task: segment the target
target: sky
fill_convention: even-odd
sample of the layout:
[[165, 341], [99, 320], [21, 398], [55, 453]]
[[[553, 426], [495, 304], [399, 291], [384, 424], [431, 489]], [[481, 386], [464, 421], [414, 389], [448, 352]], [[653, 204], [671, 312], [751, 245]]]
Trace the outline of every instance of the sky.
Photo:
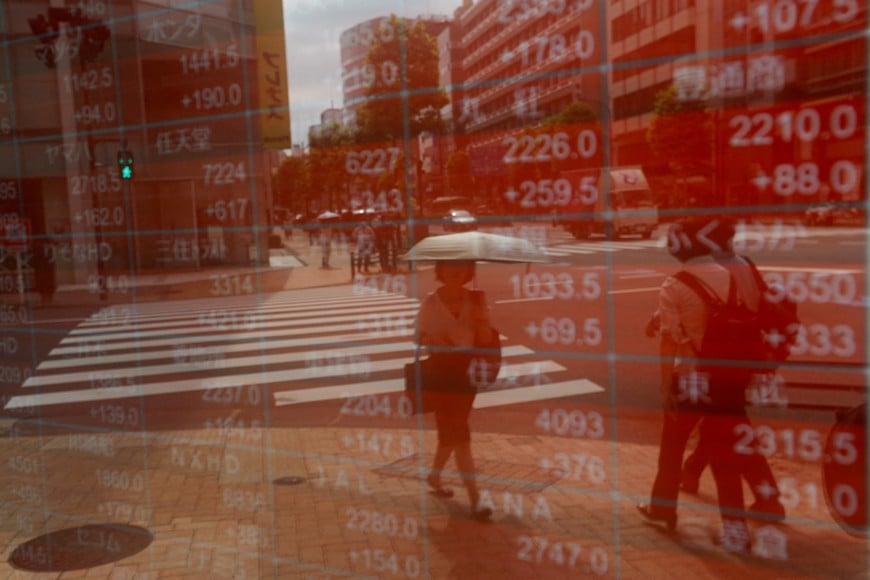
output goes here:
[[463, 0], [284, 0], [284, 12], [289, 79], [292, 139], [295, 144], [306, 140], [308, 126], [319, 123], [321, 112], [332, 105], [342, 107], [340, 50], [339, 37], [344, 30], [372, 18], [396, 13], [401, 16], [411, 17], [423, 14], [451, 15]]

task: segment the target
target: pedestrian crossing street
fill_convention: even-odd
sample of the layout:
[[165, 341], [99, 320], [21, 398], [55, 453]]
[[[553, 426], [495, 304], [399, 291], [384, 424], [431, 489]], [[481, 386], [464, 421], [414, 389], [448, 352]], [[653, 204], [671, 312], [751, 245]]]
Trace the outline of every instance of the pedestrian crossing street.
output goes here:
[[[68, 333], [37, 367], [34, 375], [24, 382], [18, 395], [9, 399], [6, 410], [78, 403], [90, 404], [139, 396], [148, 397], [267, 384], [278, 407], [375, 394], [404, 392], [404, 364], [414, 359], [413, 326], [420, 301], [400, 295], [352, 286], [341, 286], [283, 292], [265, 295], [114, 306], [97, 312]], [[575, 376], [557, 361], [535, 356], [534, 351], [503, 336], [503, 365], [497, 382], [476, 398], [478, 408], [589, 394], [603, 390], [597, 383]]]

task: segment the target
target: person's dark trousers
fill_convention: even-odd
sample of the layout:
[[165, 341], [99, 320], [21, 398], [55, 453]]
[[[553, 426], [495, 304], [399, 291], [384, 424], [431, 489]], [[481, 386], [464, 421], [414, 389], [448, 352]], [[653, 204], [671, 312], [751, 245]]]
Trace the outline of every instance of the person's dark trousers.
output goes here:
[[671, 410], [665, 412], [662, 429], [658, 460], [657, 473], [652, 487], [650, 508], [653, 515], [662, 518], [676, 518], [676, 512], [682, 469], [683, 457], [688, 440], [692, 432], [702, 417], [699, 412], [688, 410]]
[[[773, 500], [780, 495], [774, 475], [765, 456], [756, 452], [741, 457], [741, 463], [742, 475], [751, 488], [756, 501], [765, 502]], [[700, 441], [692, 453], [688, 456], [683, 464], [682, 481], [684, 488], [693, 492], [697, 490], [699, 480], [704, 470], [711, 462], [713, 451], [710, 446]]]
[[709, 448], [713, 476], [716, 486], [718, 503], [723, 525], [723, 543], [732, 544], [728, 547], [737, 551], [743, 551], [749, 543], [748, 530], [745, 519], [742, 475], [745, 469], [745, 461], [749, 456], [737, 453], [736, 447], [742, 430], [737, 427], [748, 422], [746, 414], [736, 409], [730, 412], [713, 412], [708, 414], [701, 423], [700, 428], [701, 444]]

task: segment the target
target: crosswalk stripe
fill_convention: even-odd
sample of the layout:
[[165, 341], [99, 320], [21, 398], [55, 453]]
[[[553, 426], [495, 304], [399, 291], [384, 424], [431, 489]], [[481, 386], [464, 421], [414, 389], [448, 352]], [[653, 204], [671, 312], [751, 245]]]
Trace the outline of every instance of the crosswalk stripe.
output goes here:
[[[217, 342], [242, 341], [252, 342], [265, 341], [273, 337], [282, 337], [288, 334], [283, 330], [268, 330], [270, 331], [249, 332], [230, 334], [205, 334], [171, 337], [167, 338], [165, 333], [152, 333], [158, 336], [145, 339], [134, 340], [118, 343], [101, 345], [104, 350], [123, 350], [135, 348], [163, 347], [178, 344], [201, 344], [204, 340], [210, 343]], [[359, 323], [352, 324], [340, 324], [316, 327], [317, 332], [325, 334], [359, 330]], [[371, 333], [360, 340], [376, 340], [381, 338], [398, 336], [409, 331], [405, 328], [395, 326], [387, 333]], [[67, 344], [92, 345], [100, 337], [71, 337], [60, 342]], [[58, 347], [54, 351], [65, 354], [75, 354], [79, 351], [79, 347]], [[329, 339], [334, 340], [335, 336]]]
[[[91, 332], [86, 335], [81, 333], [70, 335], [59, 341], [63, 344], [78, 342], [83, 340], [90, 341], [101, 338], [121, 339], [132, 338], [166, 337], [167, 330], [114, 332], [103, 330], [103, 332]], [[310, 331], [311, 317], [295, 321], [293, 323], [283, 320], [260, 323], [257, 328], [270, 328], [283, 327], [287, 328], [285, 334], [302, 334]], [[360, 324], [365, 324], [365, 316], [369, 313], [363, 313], [363, 318], [358, 312], [352, 315], [330, 316], [318, 318], [318, 322], [335, 322], [356, 321], [352, 327], [356, 327]], [[389, 313], [394, 317], [409, 316], [412, 323], [417, 311], [416, 307], [403, 310], [390, 310]], [[201, 332], [201, 340], [211, 340], [212, 336], [208, 328], [197, 329], [188, 327], [184, 329], [188, 335], [195, 332]], [[254, 331], [254, 335], [261, 335]]]
[[[22, 391], [11, 398], [4, 408], [11, 409], [180, 394], [253, 385], [270, 385], [276, 405], [287, 405], [375, 393], [404, 390], [403, 368], [413, 357], [416, 346], [412, 341], [419, 301], [398, 294], [380, 293], [363, 296], [350, 295], [352, 288], [340, 289], [318, 289], [285, 293], [280, 300], [237, 300], [225, 311], [247, 314], [246, 320], [257, 320], [255, 329], [239, 324], [219, 329], [195, 321], [203, 302], [168, 310], [128, 308], [135, 313], [133, 323], [117, 323], [117, 305], [103, 310], [105, 316], [84, 322], [68, 333], [37, 367], [37, 373], [23, 382]], [[561, 380], [568, 369], [554, 360], [533, 360], [535, 352], [522, 344], [507, 344], [503, 336], [503, 363], [495, 389], [480, 394], [478, 406], [492, 406], [591, 393], [601, 389], [585, 380]]]
[[[207, 324], [199, 323], [196, 318], [178, 317], [170, 320], [156, 322], [134, 323], [127, 323], [120, 325], [80, 328], [72, 330], [69, 334], [76, 335], [110, 333], [119, 329], [134, 332], [139, 335], [145, 330], [162, 328], [166, 329], [182, 326], [188, 329], [193, 325], [201, 328], [205, 331], [221, 330], [212, 328]], [[323, 309], [290, 309], [264, 314], [254, 315], [236, 323], [240, 325], [252, 325], [259, 328], [279, 325], [279, 321], [303, 320], [322, 316]], [[363, 314], [383, 313], [395, 311], [395, 306], [390, 304], [379, 304], [364, 307]], [[337, 314], [347, 312], [354, 313], [344, 318], [359, 318], [361, 306], [346, 306], [341, 308], [333, 307], [327, 311]], [[416, 304], [404, 302], [398, 305], [408, 308], [405, 312], [414, 312], [420, 307]], [[267, 319], [271, 323], [263, 323]], [[338, 321], [337, 316], [332, 319]]]
[[[14, 409], [65, 403], [78, 403], [167, 394], [175, 394], [262, 384], [274, 384], [312, 378], [305, 369], [265, 371], [225, 376], [170, 381], [137, 385], [129, 385], [104, 388], [94, 388], [16, 396], [11, 398], [7, 404], [5, 409]], [[500, 372], [511, 376], [524, 376], [534, 372], [551, 372], [564, 371], [564, 367], [552, 361], [543, 361], [532, 366], [526, 364], [520, 371], [509, 365], [503, 365]], [[377, 370], [394, 370], [402, 367], [409, 361], [408, 357], [377, 362]], [[294, 396], [303, 397], [302, 389], [290, 391]], [[341, 371], [333, 374], [339, 376], [346, 375], [349, 368], [345, 368]], [[336, 369], [340, 366], [349, 367], [349, 365], [336, 365]], [[357, 384], [352, 387], [356, 393]], [[273, 394], [278, 400], [278, 392]]]
[[581, 395], [604, 391], [603, 387], [587, 379], [572, 380], [545, 384], [526, 388], [501, 389], [478, 394], [472, 407], [478, 409], [504, 405], [515, 404], [558, 398]]
[[[231, 344], [219, 344], [203, 347], [200, 355], [204, 357], [215, 355], [250, 352], [262, 352], [270, 350], [325, 346], [340, 347], [357, 342], [370, 342], [372, 337], [358, 334], [343, 334], [345, 335], [316, 336], [301, 338], [292, 338], [280, 340], [252, 340]], [[175, 348], [166, 350], [140, 351], [115, 355], [105, 354], [43, 361], [37, 366], [37, 370], [46, 370], [79, 367], [83, 366], [134, 363], [172, 358], [177, 354]], [[414, 335], [414, 330], [407, 329], [401, 332], [393, 332], [393, 338], [401, 338]], [[70, 354], [68, 348], [52, 350], [51, 355]], [[192, 339], [188, 341], [199, 345], [201, 341]], [[181, 346], [181, 342], [171, 344]]]
[[[187, 309], [173, 313], [165, 312], [161, 314], [136, 314], [132, 312], [123, 314], [123, 318], [128, 324], [136, 321], [153, 322], [176, 320], [197, 320], [201, 315], [222, 314], [236, 314], [282, 312], [303, 312], [366, 307], [370, 305], [420, 305], [418, 300], [395, 296], [391, 298], [370, 299], [362, 301], [320, 301], [309, 303], [288, 302], [279, 304], [272, 304], [260, 306], [241, 306], [233, 308], [227, 307], [204, 309]], [[111, 325], [106, 320], [111, 315], [117, 317], [122, 316], [111, 309], [104, 309], [80, 324], [78, 328], [105, 327]]]
[[[22, 387], [30, 388], [61, 384], [72, 384], [90, 380], [96, 376], [102, 381], [132, 377], [139, 379], [144, 377], [207, 371], [224, 371], [229, 369], [294, 363], [310, 360], [312, 353], [321, 352], [309, 350], [290, 353], [282, 353], [270, 355], [259, 354], [252, 356], [215, 360], [213, 365], [195, 361], [159, 365], [131, 367], [97, 371], [72, 372], [32, 377], [25, 381]], [[390, 353], [407, 353], [404, 359], [375, 360], [362, 364], [367, 372], [378, 372], [397, 369], [412, 356], [415, 344], [407, 342], [364, 346], [336, 351], [327, 347], [325, 351], [344, 356], [375, 355]], [[328, 366], [318, 370], [309, 368], [301, 370], [293, 369], [300, 373], [286, 380], [351, 375], [358, 371], [358, 363], [347, 363]], [[523, 346], [513, 345], [502, 348], [502, 357], [510, 357], [532, 354], [534, 352]]]

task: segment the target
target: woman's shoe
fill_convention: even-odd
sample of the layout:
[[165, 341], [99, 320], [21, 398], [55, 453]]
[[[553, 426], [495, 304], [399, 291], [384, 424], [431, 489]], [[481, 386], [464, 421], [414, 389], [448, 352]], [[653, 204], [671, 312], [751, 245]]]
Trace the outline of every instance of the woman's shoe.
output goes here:
[[482, 522], [490, 522], [493, 513], [492, 509], [487, 507], [485, 507], [476, 509], [472, 508], [471, 513], [471, 517], [476, 520]]
[[676, 513], [656, 513], [650, 505], [646, 504], [639, 504], [635, 507], [644, 520], [649, 523], [658, 525], [663, 523], [669, 531], [675, 530], [677, 518]]
[[433, 475], [429, 475], [426, 479], [427, 483], [431, 489], [431, 493], [437, 497], [444, 498], [451, 498], [454, 494], [452, 490], [448, 488], [442, 487], [440, 479]]

